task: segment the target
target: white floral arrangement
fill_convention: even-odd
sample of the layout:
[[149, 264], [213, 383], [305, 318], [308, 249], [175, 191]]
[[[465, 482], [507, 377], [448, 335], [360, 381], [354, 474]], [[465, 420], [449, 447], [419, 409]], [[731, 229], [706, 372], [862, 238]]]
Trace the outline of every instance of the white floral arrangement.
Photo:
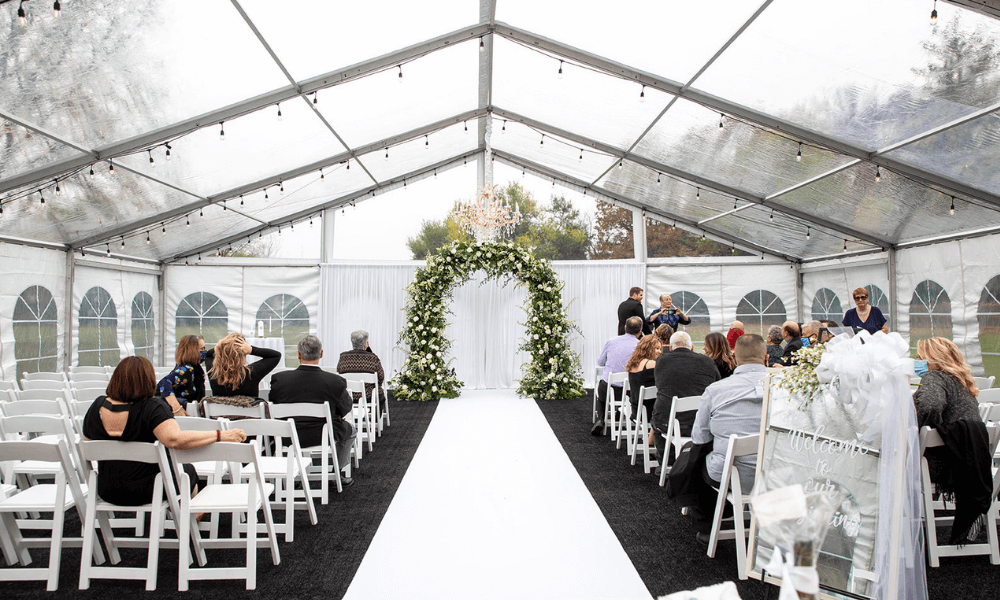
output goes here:
[[789, 402], [799, 399], [800, 403], [799, 410], [807, 408], [811, 402], [832, 386], [830, 383], [822, 383], [816, 373], [816, 369], [819, 365], [826, 350], [826, 344], [813, 344], [791, 354], [799, 363], [795, 366], [789, 367], [782, 370], [778, 386], [790, 392]]
[[478, 269], [485, 271], [488, 279], [495, 279], [505, 284], [514, 279], [529, 290], [530, 298], [527, 306], [526, 337], [518, 348], [533, 357], [519, 381], [518, 394], [534, 398], [573, 398], [585, 395], [579, 355], [571, 349], [567, 336], [578, 328], [566, 317], [561, 295], [562, 285], [547, 260], [537, 258], [528, 248], [510, 241], [485, 242], [481, 243], [456, 241], [439, 249], [437, 253], [427, 259], [425, 268], [419, 270], [407, 289], [409, 296], [406, 308], [407, 324], [400, 333], [399, 343], [410, 353], [402, 368], [389, 383], [396, 398], [408, 400], [425, 400], [457, 397], [463, 384], [456, 376], [455, 371], [445, 359], [452, 342], [445, 337], [447, 304], [455, 287], [467, 282]]

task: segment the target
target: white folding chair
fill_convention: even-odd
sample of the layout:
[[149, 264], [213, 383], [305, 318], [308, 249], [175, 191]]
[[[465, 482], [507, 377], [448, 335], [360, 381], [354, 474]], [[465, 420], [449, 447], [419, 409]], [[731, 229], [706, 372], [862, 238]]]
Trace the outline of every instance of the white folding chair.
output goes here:
[[71, 384], [76, 387], [100, 385], [106, 386], [110, 380], [110, 375], [106, 373], [71, 373], [69, 379]]
[[34, 372], [36, 373], [22, 372], [22, 381], [35, 381], [42, 380], [63, 382], [64, 383], [68, 382], [65, 374], [61, 372]]
[[[193, 498], [181, 493], [177, 530], [185, 536], [180, 539], [178, 591], [188, 591], [190, 580], [245, 579], [248, 591], [256, 588], [257, 547], [270, 547], [273, 564], [280, 565], [280, 556], [268, 498], [273, 491], [273, 485], [264, 482], [257, 474], [261, 473], [259, 443], [255, 440], [250, 443], [217, 442], [199, 448], [185, 450], [171, 449], [170, 453], [180, 490], [190, 489], [189, 477], [179, 465], [204, 461], [224, 461], [229, 463], [234, 481], [241, 481], [241, 464], [254, 464], [254, 472], [249, 475], [247, 483], [209, 484]], [[199, 537], [198, 529], [190, 527], [193, 513], [246, 513], [246, 539], [239, 539], [235, 520], [231, 539], [200, 540], [202, 547], [206, 549], [240, 547], [246, 548], [246, 567], [201, 568], [191, 569], [189, 558], [191, 537]], [[262, 509], [267, 532], [265, 538], [257, 538], [257, 513]]]
[[53, 400], [20, 400], [16, 402], [7, 403], [4, 408], [4, 412], [5, 416], [17, 416], [38, 414], [39, 415], [63, 415], [67, 413], [66, 402], [60, 399]]
[[75, 399], [81, 401], [87, 401], [92, 402], [99, 397], [107, 394], [105, 385], [98, 387], [94, 387], [87, 385], [82, 386], [76, 386], [70, 389], [70, 396]]
[[[270, 442], [275, 446], [274, 456], [266, 456], [258, 458], [263, 479], [273, 482], [275, 489], [275, 499], [272, 505], [272, 514], [274, 508], [284, 509], [285, 521], [274, 525], [276, 533], [282, 533], [286, 542], [294, 541], [294, 511], [296, 506], [306, 509], [312, 525], [316, 525], [318, 521], [313, 502], [309, 481], [296, 430], [292, 421], [273, 419], [247, 419], [242, 421], [224, 423], [226, 429], [241, 428], [249, 436], [255, 436], [263, 444]], [[295, 482], [297, 478], [301, 481], [303, 502], [296, 502]], [[250, 475], [256, 472], [253, 464], [246, 466], [241, 473], [242, 479], [248, 479]], [[282, 448], [284, 438], [290, 442], [287, 452]]]
[[[146, 590], [156, 590], [159, 548], [177, 548], [178, 540], [162, 540], [165, 513], [168, 508], [175, 519], [179, 509], [179, 501], [164, 448], [159, 442], [153, 443], [110, 441], [82, 441], [79, 445], [80, 456], [87, 461], [100, 461], [119, 460], [126, 455], [129, 461], [158, 465], [160, 473], [156, 475], [151, 503], [140, 506], [119, 506], [100, 499], [96, 493], [97, 485], [97, 471], [91, 471], [87, 487], [95, 492], [88, 494], [83, 529], [83, 547], [79, 583], [79, 589], [89, 589], [90, 579], [146, 580]], [[148, 551], [146, 567], [119, 567], [94, 565], [91, 554], [95, 543], [95, 519], [98, 515], [116, 512], [135, 512], [137, 520], [143, 520], [146, 513], [151, 514], [148, 538], [118, 539], [112, 531], [109, 547], [146, 547]], [[112, 558], [111, 562], [116, 565], [119, 561]]]
[[374, 425], [369, 407], [368, 399], [366, 395], [364, 383], [357, 379], [352, 380], [348, 379], [347, 384], [348, 393], [360, 393], [360, 398], [355, 403], [352, 410], [354, 423], [357, 430], [357, 435], [355, 443], [355, 449], [356, 467], [362, 456], [362, 443], [367, 440], [368, 452], [372, 452], [375, 435]]
[[18, 393], [18, 401], [33, 400], [44, 400], [64, 402], [67, 397], [66, 390], [60, 389], [55, 390], [45, 389], [38, 389], [34, 390], [23, 390]]
[[62, 381], [46, 380], [36, 380], [32, 381], [28, 380], [22, 380], [21, 385], [21, 390], [63, 390], [67, 388], [68, 384]]
[[660, 487], [665, 486], [666, 478], [669, 472], [666, 462], [672, 443], [675, 449], [675, 456], [679, 455], [681, 447], [691, 439], [680, 435], [680, 424], [676, 413], [698, 410], [702, 396], [678, 397], [674, 396], [671, 404], [671, 408], [668, 420], [668, 431], [663, 435], [665, 439], [664, 450], [665, 456], [659, 458], [663, 465], [659, 482]]
[[631, 464], [635, 466], [637, 455], [641, 451], [643, 455], [644, 472], [648, 474], [659, 464], [658, 460], [651, 458], [649, 439], [650, 427], [646, 407], [643, 403], [644, 400], [656, 399], [657, 388], [642, 386], [639, 391], [639, 402], [634, 437], [631, 454]]
[[[928, 463], [925, 453], [928, 448], [944, 446], [944, 442], [936, 429], [925, 426], [919, 432], [921, 459], [921, 478], [924, 526], [928, 560], [930, 567], [940, 567], [940, 557], [981, 555], [989, 555], [991, 564], [996, 565], [1000, 564], [1000, 543], [998, 543], [997, 526], [1000, 519], [1000, 502], [996, 499], [1000, 491], [1000, 470], [993, 468], [993, 472], [991, 504], [987, 512], [987, 543], [968, 543], [964, 545], [942, 545], [938, 543], [936, 526], [938, 522], [952, 522], [953, 515], [938, 515], [935, 510], [943, 505], [933, 500], [934, 486], [931, 482]], [[995, 453], [1000, 442], [1000, 424], [988, 423], [987, 428], [989, 433], [991, 456]]]
[[980, 405], [987, 404], [1000, 404], [1000, 388], [988, 388], [986, 389], [981, 389], [977, 399]]
[[[741, 580], [747, 580], [747, 531], [745, 527], [744, 520], [749, 518], [749, 490], [743, 493], [739, 472], [734, 463], [737, 458], [756, 455], [758, 450], [759, 435], [739, 436], [732, 434], [729, 439], [725, 463], [712, 525], [707, 553], [708, 556], [714, 558], [718, 540], [733, 539], [736, 543], [738, 575]], [[722, 529], [724, 509], [727, 502], [733, 505], [733, 529]]]
[[375, 424], [376, 435], [382, 435], [382, 424], [384, 416], [382, 413], [379, 400], [378, 389], [379, 391], [377, 376], [375, 373], [342, 373], [341, 375], [348, 381], [356, 380], [360, 381], [364, 384], [373, 384], [372, 397], [367, 398], [371, 422]]
[[602, 379], [604, 366], [596, 366], [594, 374], [592, 398], [592, 422], [596, 422], [598, 420], [597, 399], [598, 387]]
[[[8, 461], [44, 461], [58, 464], [54, 483], [27, 486], [0, 501], [0, 545], [8, 566], [19, 563], [26, 568], [32, 561], [28, 546], [44, 546], [48, 541], [49, 555], [48, 567], [28, 568], [0, 569], [0, 581], [47, 581], [47, 591], [57, 590], [62, 551], [65, 541], [63, 537], [65, 511], [76, 506], [79, 511], [85, 501], [65, 441], [54, 444], [29, 441], [0, 441], [0, 463]], [[50, 538], [26, 538], [21, 535], [22, 521], [16, 518], [16, 513], [51, 512], [52, 516]], [[94, 554], [99, 563], [105, 559], [99, 547], [95, 547]]]
[[981, 390], [987, 390], [992, 388], [995, 380], [995, 376], [991, 376], [987, 377], [973, 377], [976, 386]]
[[[333, 431], [333, 418], [328, 403], [304, 403], [270, 404], [271, 416], [275, 419], [323, 419], [325, 422], [322, 429], [320, 445], [300, 448], [302, 456], [309, 459], [305, 466], [311, 481], [320, 481], [320, 489], [311, 491], [313, 497], [319, 497], [323, 506], [329, 503], [329, 482], [331, 478], [335, 483], [338, 493], [343, 491], [339, 463]], [[314, 457], [320, 458], [320, 465], [317, 470], [312, 463]]]
[[[205, 479], [208, 484], [222, 483], [224, 479], [230, 472], [228, 463], [216, 461], [190, 462], [200, 479]], [[187, 416], [179, 416], [174, 419], [182, 431], [223, 431], [225, 427], [223, 419], [211, 419]], [[211, 539], [218, 538], [219, 520], [218, 515], [213, 515], [208, 519], [203, 519], [198, 525], [202, 531], [208, 531]]]
[[16, 395], [19, 390], [15, 382], [11, 381], [4, 381], [0, 380], [0, 403], [7, 401], [14, 401], [18, 399]]
[[86, 374], [99, 374], [110, 375], [111, 373], [110, 367], [104, 366], [70, 366], [69, 371], [71, 377], [75, 375]]
[[[607, 392], [607, 399], [605, 411], [605, 426], [602, 434], [606, 432], [610, 427], [612, 441], [617, 441], [619, 435], [619, 431], [616, 416], [622, 408], [622, 402], [626, 402], [629, 394], [629, 381], [627, 372], [609, 373]], [[616, 398], [616, 394], [612, 384], [622, 383], [620, 398]]]
[[626, 456], [632, 456], [634, 442], [632, 422], [633, 424], [633, 418], [631, 404], [627, 399], [622, 403], [621, 408], [618, 412], [618, 422], [616, 426], [617, 436], [611, 436], [615, 439], [616, 449], [620, 449], [622, 441], [624, 438], [626, 449]]

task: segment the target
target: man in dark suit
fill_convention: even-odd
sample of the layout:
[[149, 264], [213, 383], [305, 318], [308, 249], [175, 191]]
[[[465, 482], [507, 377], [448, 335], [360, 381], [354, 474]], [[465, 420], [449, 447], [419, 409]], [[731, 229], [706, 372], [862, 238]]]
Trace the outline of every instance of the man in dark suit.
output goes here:
[[[347, 390], [346, 380], [339, 375], [323, 371], [317, 364], [323, 355], [322, 344], [316, 336], [308, 335], [298, 343], [298, 357], [301, 364], [297, 369], [273, 374], [269, 401], [275, 403], [328, 403], [333, 417], [333, 432], [340, 469], [344, 469], [350, 461], [350, 451], [356, 436], [355, 426], [344, 418], [352, 413], [353, 403], [351, 395]], [[326, 419], [306, 417], [295, 417], [295, 424], [301, 447], [320, 446], [322, 430]], [[351, 478], [342, 476], [342, 484], [346, 486], [354, 482]]]
[[625, 324], [628, 319], [633, 316], [637, 316], [643, 321], [642, 330], [643, 335], [649, 335], [651, 331], [650, 323], [645, 318], [644, 312], [642, 304], [643, 294], [642, 288], [636, 287], [632, 287], [629, 293], [630, 297], [621, 303], [618, 308], [618, 323], [617, 336], [625, 335]]
[[[668, 451], [673, 454], [672, 449], [665, 449], [665, 440], [662, 435], [666, 433], [669, 425], [669, 418], [673, 397], [700, 396], [708, 385], [720, 380], [720, 374], [715, 363], [710, 357], [693, 351], [693, 344], [689, 334], [681, 330], [670, 337], [670, 350], [665, 349], [657, 359], [654, 371], [657, 393], [653, 411], [652, 424], [657, 433], [653, 438], [658, 457], [664, 457]], [[690, 437], [696, 410], [677, 414], [680, 425], [680, 434], [685, 437]], [[669, 462], [661, 459], [659, 464], [663, 465]]]
[[783, 354], [780, 362], [784, 366], [792, 366], [797, 364], [798, 360], [792, 356], [792, 353], [802, 349], [803, 345], [799, 327], [797, 323], [790, 321], [786, 321], [782, 327], [782, 337], [786, 342]]

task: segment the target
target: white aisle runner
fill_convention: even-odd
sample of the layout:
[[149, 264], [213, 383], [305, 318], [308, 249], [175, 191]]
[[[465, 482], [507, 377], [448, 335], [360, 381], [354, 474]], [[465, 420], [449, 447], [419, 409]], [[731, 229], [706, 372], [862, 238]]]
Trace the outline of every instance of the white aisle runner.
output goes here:
[[[345, 600], [422, 599], [437, 600], [502, 599], [651, 599], [649, 592], [535, 402], [507, 390], [466, 391], [460, 398], [442, 400], [414, 457], [345, 596]], [[364, 493], [357, 486], [348, 493]]]

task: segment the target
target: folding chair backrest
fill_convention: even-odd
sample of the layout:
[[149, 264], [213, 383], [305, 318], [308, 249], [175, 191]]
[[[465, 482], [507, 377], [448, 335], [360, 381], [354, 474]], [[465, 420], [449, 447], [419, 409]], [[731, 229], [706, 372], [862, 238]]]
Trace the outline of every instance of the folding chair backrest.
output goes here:
[[109, 369], [104, 366], [70, 366], [70, 375], [89, 374], [102, 374], [109, 375]]
[[640, 386], [639, 399], [641, 401], [655, 399], [657, 396], [657, 388], [654, 386]]
[[249, 436], [263, 436], [283, 438], [290, 438], [295, 432], [294, 424], [288, 420], [273, 419], [250, 419], [233, 422], [224, 422], [225, 429], [242, 429]]
[[39, 380], [58, 381], [64, 382], [67, 381], [65, 374], [61, 372], [38, 372], [32, 373], [24, 372], [22, 375], [22, 380], [35, 381]]
[[254, 473], [261, 473], [259, 462], [260, 446], [257, 440], [252, 440], [250, 444], [231, 442], [214, 442], [198, 448], [190, 449], [170, 449], [169, 453], [173, 460], [173, 469], [178, 481], [182, 479], [183, 472], [181, 465], [205, 461], [218, 462], [229, 462], [232, 481], [239, 481], [241, 465], [251, 463], [255, 466]]
[[75, 386], [70, 391], [73, 398], [80, 401], [88, 401], [92, 402], [101, 396], [106, 395], [106, 386], [95, 387], [87, 386]]
[[66, 393], [64, 389], [52, 390], [43, 389], [41, 390], [23, 390], [18, 393], [18, 401], [31, 400], [51, 400], [66, 401]]
[[176, 416], [175, 420], [182, 431], [220, 431], [224, 429], [222, 420], [188, 416]]
[[609, 385], [616, 383], [620, 383], [627, 384], [628, 380], [628, 373], [623, 371], [624, 372], [609, 373], [608, 384]]
[[377, 384], [377, 377], [375, 373], [364, 372], [360, 373], [340, 373], [341, 376], [345, 378], [348, 382], [356, 380], [368, 384]]
[[174, 485], [167, 483], [172, 479], [170, 468], [165, 449], [160, 443], [130, 442], [99, 440], [90, 441], [84, 440], [79, 443], [79, 451], [84, 461], [95, 461], [121, 460], [123, 456], [127, 456], [129, 461], [158, 465], [164, 482], [163, 488], [166, 493], [169, 505], [173, 511], [179, 509], [179, 499]]
[[69, 460], [65, 445], [31, 441], [6, 441], [0, 440], [0, 463], [11, 461], [29, 461], [27, 460], [62, 463], [63, 459]]
[[202, 402], [200, 406], [203, 413], [204, 417], [209, 419], [223, 417], [221, 418], [233, 417], [262, 418], [266, 418], [266, 402], [261, 402], [253, 406], [246, 407], [210, 402]]
[[0, 434], [8, 440], [19, 434], [25, 434], [58, 435], [67, 447], [67, 453], [73, 460], [72, 464], [79, 465], [78, 481], [85, 481], [89, 472], [89, 466], [80, 462], [74, 437], [75, 431], [68, 417], [64, 415], [46, 415], [32, 414], [0, 417]]
[[8, 391], [17, 389], [16, 384], [12, 381], [8, 381], [0, 380], [0, 391]]
[[90, 408], [94, 403], [94, 401], [80, 400], [71, 400], [67, 402], [68, 414], [71, 418], [84, 417], [90, 409]]
[[985, 403], [979, 405], [980, 409], [980, 413], [983, 421], [988, 424], [993, 423], [1000, 422], [1000, 403], [996, 404]]
[[988, 377], [973, 377], [976, 385], [980, 390], [991, 389], [995, 380], [995, 376], [990, 376]]
[[63, 402], [58, 400], [19, 400], [19, 401], [6, 404], [4, 408], [4, 414], [11, 417], [15, 416], [30, 415], [52, 415], [61, 416], [67, 414], [67, 409]]
[[989, 403], [995, 404], [1000, 403], [1000, 388], [990, 388], [986, 389], [981, 389], [977, 399], [980, 404]]
[[103, 384], [106, 385], [110, 380], [110, 376], [106, 373], [70, 373], [70, 382], [74, 384], [74, 385], [82, 383], [89, 385], [95, 383]]
[[365, 391], [365, 387], [364, 383], [360, 380], [356, 379], [347, 379], [347, 390], [352, 393], [361, 393], [361, 399], [367, 403], [368, 399]]
[[50, 380], [22, 380], [21, 387], [24, 390], [62, 390], [68, 386], [67, 382]]
[[328, 404], [324, 403], [311, 403], [303, 402], [301, 403], [276, 403], [270, 405], [271, 416], [275, 419], [287, 419], [293, 417], [308, 417], [330, 419], [331, 415]]
[[731, 436], [730, 440], [733, 459], [745, 456], [757, 455], [758, 450], [759, 438], [759, 434], [744, 436]]

